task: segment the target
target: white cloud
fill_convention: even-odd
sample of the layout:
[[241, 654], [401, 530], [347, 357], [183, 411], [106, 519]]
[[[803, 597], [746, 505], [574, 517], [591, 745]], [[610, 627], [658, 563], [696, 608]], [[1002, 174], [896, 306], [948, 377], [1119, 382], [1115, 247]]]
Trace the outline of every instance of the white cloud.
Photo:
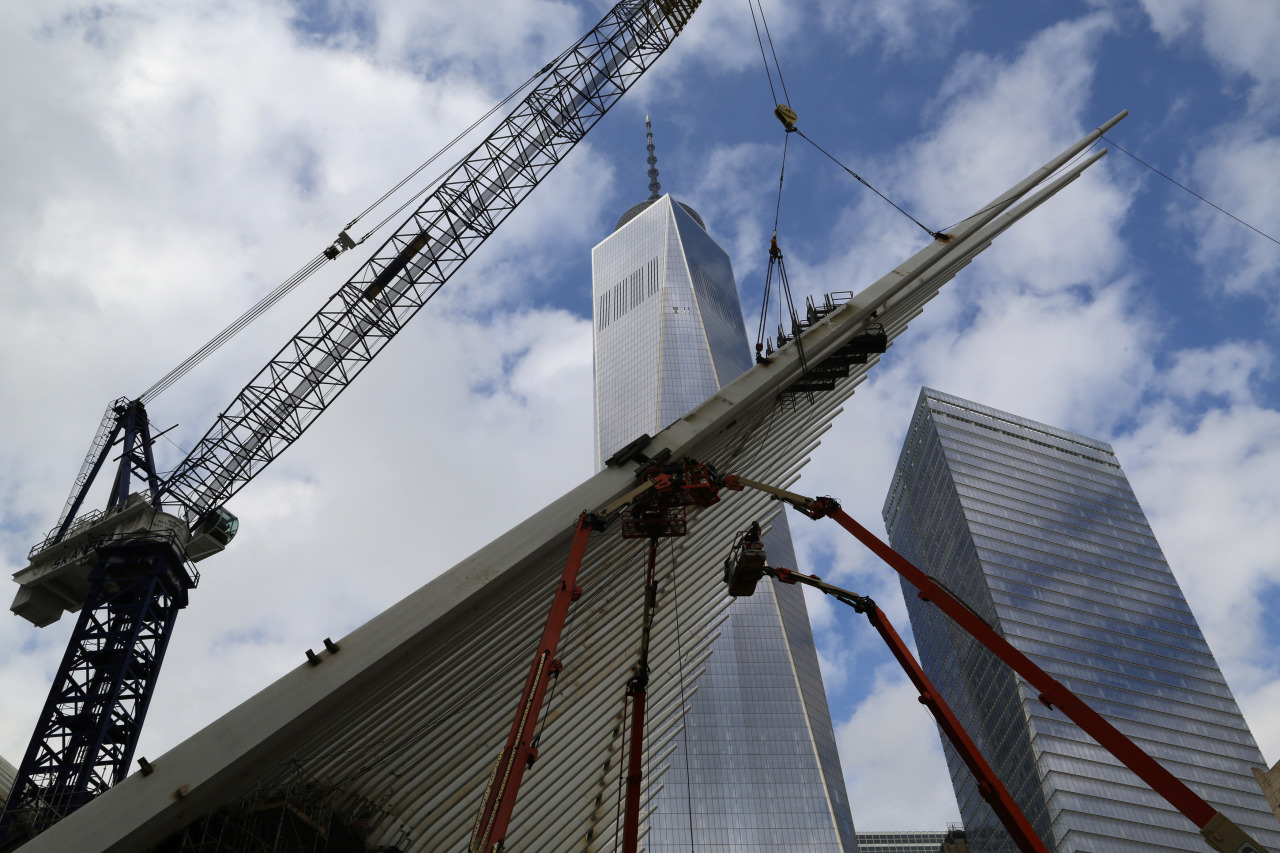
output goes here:
[[927, 710], [918, 701], [918, 693], [903, 675], [885, 667], [875, 673], [873, 689], [848, 720], [838, 725], [836, 734], [844, 769], [854, 823], [859, 832], [945, 827], [947, 823], [960, 821], [951, 790], [937, 728]]
[[[6, 64], [0, 161], [10, 164], [0, 205], [0, 408], [21, 414], [0, 424], [0, 547], [10, 571], [59, 508], [105, 401], [140, 389], [327, 243], [348, 217], [583, 31], [595, 14], [557, 3], [327, 5], [327, 14], [361, 26], [338, 38], [304, 28], [289, 4], [222, 2], [197, 9], [142, 1], [108, 6], [6, 4], [0, 10], [0, 52]], [[534, 307], [573, 253], [598, 238], [613, 175], [589, 143], [572, 158], [308, 435], [232, 504], [245, 526], [228, 553], [201, 566], [205, 578], [178, 626], [141, 750], [152, 756], [301, 661], [303, 649], [344, 633], [577, 482], [591, 468], [590, 327], [566, 313]], [[1248, 341], [1156, 359], [1164, 318], [1143, 299], [1120, 228], [1129, 208], [1105, 163], [1013, 230], [925, 310], [836, 422], [801, 489], [835, 495], [873, 530], [919, 386], [926, 383], [1025, 415], [1113, 440], [1268, 756], [1280, 754], [1279, 678], [1256, 639], [1267, 618], [1253, 598], [1275, 582], [1276, 416], [1253, 392], [1269, 356]], [[971, 211], [1108, 115], [1093, 115], [1094, 55], [1113, 20], [1095, 15], [1049, 27], [1010, 59], [968, 55], [922, 116], [929, 131], [881, 160], [835, 152], [936, 227]], [[839, 730], [859, 829], [943, 824], [955, 811], [935, 729], [903, 679], [882, 672]], [[355, 265], [349, 254], [151, 408], [187, 447], [220, 407]], [[813, 241], [842, 247], [824, 262], [793, 262], [793, 277], [816, 290], [859, 289], [922, 244], [922, 234], [849, 182], [855, 203]], [[764, 238], [756, 195], [772, 190], [775, 149], [745, 144], [713, 152], [690, 198], [725, 236], [744, 277]], [[71, 628], [69, 618], [43, 631], [0, 619], [0, 683], [28, 688], [0, 690], [0, 754], [17, 760]], [[674, 90], [689, 69], [743, 69], [760, 59], [742, 6], [707, 4], [643, 88]], [[833, 580], [874, 596], [905, 636], [910, 636], [896, 578], [832, 525], [795, 520], [803, 565], [831, 559]], [[1267, 180], [1276, 156], [1265, 133], [1225, 141], [1195, 167], [1216, 194], [1248, 215], [1273, 216]], [[879, 641], [858, 616], [814, 606], [825, 677], [834, 689], [862, 680]], [[914, 52], [896, 8], [869, 2], [844, 9], [885, 54]], [[964, 5], [931, 0], [898, 6], [924, 14], [940, 41], [965, 23]], [[780, 48], [801, 44], [805, 6], [766, 6]], [[1245, 250], [1235, 286], [1260, 288], [1270, 273]], [[1220, 14], [1213, 5], [1165, 4], [1192, 22]], [[1271, 73], [1246, 49], [1238, 61], [1261, 89]], [[1209, 263], [1231, 248], [1225, 236], [1204, 248]], [[1215, 407], [1198, 419], [1185, 416], [1195, 400]]]
[[[851, 401], [799, 486], [802, 493], [835, 494], [854, 517], [881, 533], [880, 509], [921, 384], [1115, 443], [1171, 564], [1263, 748], [1274, 761], [1280, 738], [1273, 702], [1280, 677], [1263, 637], [1276, 620], [1257, 600], [1280, 581], [1272, 523], [1280, 510], [1280, 478], [1276, 471], [1280, 413], [1263, 402], [1257, 386], [1273, 362], [1273, 347], [1253, 342], [1228, 342], [1205, 348], [1170, 351], [1164, 335], [1170, 312], [1141, 289], [1143, 270], [1120, 234], [1129, 209], [1128, 191], [1103, 163], [1008, 233], [925, 309]], [[1057, 24], [1034, 37], [1012, 61], [974, 55], [965, 57], [933, 109], [931, 128], [890, 164], [874, 164], [893, 186], [909, 188], [909, 208], [961, 218], [1108, 116], [1088, 115], [1098, 40], [1115, 25], [1103, 14]], [[933, 727], [921, 747], [902, 721], [876, 709], [898, 702], [905, 719], [910, 688], [880, 681], [840, 730], [852, 800], [876, 813], [895, 814], [903, 794], [875, 788], [869, 773], [849, 758], [882, 726], [888, 752], [909, 756], [914, 780], [933, 783], [946, 774]], [[884, 225], [885, 212], [866, 200], [847, 210], [836, 233], [859, 237], [829, 260], [794, 277], [827, 289], [855, 289], [874, 279], [921, 242], [908, 224]], [[804, 566], [832, 561], [836, 581], [873, 595], [901, 630], [907, 623], [895, 577], [837, 529], [795, 524]], [[818, 632], [825, 673], [855, 666], [845, 631], [827, 626]], [[946, 786], [912, 801], [940, 812], [950, 806], [951, 792]], [[860, 829], [891, 825], [854, 814]]]
[[[1166, 43], [1194, 43], [1217, 65], [1227, 85], [1240, 81], [1249, 85], [1248, 108], [1237, 121], [1205, 130], [1207, 141], [1196, 148], [1183, 183], [1254, 227], [1275, 237], [1280, 228], [1280, 176], [1274, 166], [1280, 158], [1280, 137], [1275, 136], [1273, 123], [1280, 110], [1280, 63], [1276, 62], [1274, 47], [1280, 37], [1280, 8], [1265, 0], [1141, 0], [1152, 27]], [[1272, 319], [1280, 318], [1280, 248], [1273, 241], [1189, 198], [1171, 209], [1171, 219], [1192, 236], [1194, 252], [1212, 291], [1230, 296], [1261, 295], [1270, 306]]]
[[1229, 341], [1212, 347], [1186, 349], [1175, 352], [1172, 363], [1160, 378], [1161, 390], [1182, 405], [1194, 403], [1203, 396], [1231, 404], [1251, 404], [1255, 397], [1257, 381], [1270, 375], [1275, 358], [1272, 352], [1260, 342]]
[[1254, 85], [1253, 96], [1256, 107], [1280, 105], [1280, 64], [1275, 61], [1274, 46], [1280, 39], [1280, 11], [1271, 0], [1140, 0], [1154, 30], [1164, 39], [1169, 42], [1185, 39], [1197, 41], [1217, 65], [1228, 75], [1248, 77]]
[[[420, 39], [453, 48], [428, 60], [404, 43], [382, 41], [402, 20], [373, 10], [371, 42], [319, 42], [297, 27], [288, 4], [229, 2], [190, 8], [139, 1], [104, 8], [4, 6], [0, 47], [20, 84], [0, 88], [7, 123], [0, 154], [10, 166], [0, 204], [0, 408], [27, 415], [0, 426], [0, 553], [9, 572], [22, 566], [27, 548], [53, 522], [107, 400], [138, 392], [327, 244], [345, 221], [544, 61], [581, 34], [575, 12], [550, 4], [505, 4], [519, 28], [490, 27], [491, 8], [459, 7], [451, 13], [458, 39]], [[591, 460], [590, 325], [562, 311], [531, 307], [595, 230], [613, 174], [585, 144], [512, 219], [423, 317], [410, 327], [295, 447], [230, 504], [244, 524], [229, 552], [200, 566], [204, 580], [179, 620], [140, 750], [153, 756], [277, 677], [326, 636], [339, 637], [583, 478]], [[227, 401], [356, 265], [354, 251], [319, 274], [149, 408], [156, 423], [183, 425], [168, 437], [188, 448]], [[74, 621], [66, 618], [41, 631], [15, 618], [0, 620], [0, 683], [29, 688], [0, 690], [0, 755], [19, 758]], [[483, 55], [489, 76], [467, 76], [467, 62]], [[469, 41], [468, 29], [489, 28], [489, 41]], [[163, 458], [172, 465], [179, 453], [162, 442]]]
[[849, 35], [851, 49], [870, 47], [885, 55], [940, 54], [970, 18], [971, 11], [966, 0], [855, 0], [851, 2], [833, 2], [829, 0], [819, 0], [824, 23]]
[[[740, 288], [753, 293], [758, 284], [754, 279], [762, 276], [767, 259], [769, 234], [766, 230], [769, 224], [760, 217], [761, 202], [776, 191], [777, 179], [772, 174], [778, 161], [779, 151], [776, 147], [754, 143], [745, 143], [729, 147], [714, 147], [708, 154], [705, 166], [699, 173], [699, 181], [682, 198], [695, 207], [708, 223], [711, 232], [734, 260], [734, 271]], [[751, 304], [744, 298], [744, 306]]]
[[[1117, 453], [1193, 611], [1263, 750], [1274, 761], [1280, 753], [1280, 720], [1267, 700], [1280, 690], [1280, 669], [1267, 636], [1276, 634], [1277, 617], [1263, 602], [1262, 594], [1280, 588], [1280, 533], [1274, 521], [1280, 514], [1280, 412], [1260, 405], [1246, 392], [1237, 391], [1256, 367], [1251, 358], [1230, 361], [1232, 344], [1211, 353], [1183, 353], [1185, 359], [1224, 356], [1222, 367], [1216, 370], [1222, 385], [1233, 398], [1189, 419], [1181, 392], [1143, 412], [1137, 429], [1116, 439]], [[1177, 364], [1165, 380], [1176, 387], [1179, 374]]]
[[[1280, 136], [1269, 135], [1259, 127], [1248, 122], [1220, 130], [1215, 141], [1196, 154], [1191, 181], [1193, 188], [1222, 208], [1274, 237], [1280, 234], [1280, 172], [1275, 168], [1280, 159]], [[1273, 317], [1280, 320], [1280, 245], [1194, 200], [1186, 201], [1174, 218], [1194, 234], [1196, 255], [1212, 288], [1228, 295], [1260, 294], [1270, 305]]]
[[1110, 14], [1095, 13], [1082, 18], [1059, 22], [1034, 35], [1016, 56], [1008, 60], [984, 54], [967, 54], [959, 58], [928, 111], [933, 127], [907, 150], [899, 169], [916, 205], [954, 221], [989, 202], [994, 196], [991, 186], [1006, 187], [1045, 163], [1047, 152], [1057, 152], [1108, 117], [1084, 114], [1092, 92], [1099, 42], [1115, 26]]

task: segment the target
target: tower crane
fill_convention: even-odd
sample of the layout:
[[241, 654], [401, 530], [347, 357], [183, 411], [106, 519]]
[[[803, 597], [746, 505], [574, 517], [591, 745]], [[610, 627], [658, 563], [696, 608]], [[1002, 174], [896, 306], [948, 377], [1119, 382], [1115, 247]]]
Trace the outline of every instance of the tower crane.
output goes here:
[[[318, 417], [674, 41], [702, 0], [620, 0], [586, 35], [545, 69], [531, 92], [424, 199], [410, 216], [244, 387], [185, 458], [167, 475], [157, 471], [151, 448], [155, 438], [143, 399], [118, 399], [108, 407], [61, 517], [49, 535], [30, 550], [30, 566], [14, 575], [19, 589], [11, 609], [38, 626], [52, 624], [64, 611], [80, 613], [0, 820], [0, 843], [39, 833], [127, 776], [176, 617], [200, 578], [193, 564], [225, 549], [239, 524], [224, 504], [303, 434]], [[116, 445], [122, 448], [106, 508], [79, 515], [86, 495]], [[330, 260], [357, 244], [344, 231], [323, 256]]]

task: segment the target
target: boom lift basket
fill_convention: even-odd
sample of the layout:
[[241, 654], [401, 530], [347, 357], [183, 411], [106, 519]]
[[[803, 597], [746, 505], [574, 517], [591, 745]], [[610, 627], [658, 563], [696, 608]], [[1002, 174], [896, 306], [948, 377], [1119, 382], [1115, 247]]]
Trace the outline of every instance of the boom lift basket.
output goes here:
[[752, 596], [768, 565], [764, 545], [760, 540], [760, 528], [758, 523], [753, 523], [749, 529], [740, 534], [734, 543], [730, 556], [724, 562], [724, 577], [730, 596], [735, 597]]

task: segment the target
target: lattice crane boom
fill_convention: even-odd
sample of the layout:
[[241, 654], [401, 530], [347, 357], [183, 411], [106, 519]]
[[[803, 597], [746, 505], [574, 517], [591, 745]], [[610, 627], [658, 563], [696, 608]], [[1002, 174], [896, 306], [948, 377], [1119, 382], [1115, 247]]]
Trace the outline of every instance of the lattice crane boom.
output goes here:
[[[12, 609], [40, 626], [56, 621], [64, 610], [81, 612], [0, 821], [0, 849], [15, 836], [38, 834], [127, 775], [175, 618], [199, 578], [190, 562], [220, 551], [235, 532], [236, 521], [221, 506], [295, 441], [606, 113], [679, 34], [702, 0], [620, 0], [589, 33], [547, 68], [532, 91], [422, 202], [406, 221], [239, 393], [193, 450], [166, 478], [158, 477], [150, 450], [153, 439], [143, 401], [117, 400], [108, 410], [54, 533], [32, 550], [30, 566], [14, 577], [21, 586]], [[125, 447], [107, 511], [74, 517], [118, 436]], [[143, 494], [128, 494], [134, 475], [145, 482]]]
[[188, 456], [160, 486], [165, 499], [184, 506], [190, 521], [221, 505], [297, 439], [581, 139], [666, 48], [683, 27], [701, 0], [623, 0], [558, 62], [517, 108], [445, 178], [401, 226], [245, 387]]

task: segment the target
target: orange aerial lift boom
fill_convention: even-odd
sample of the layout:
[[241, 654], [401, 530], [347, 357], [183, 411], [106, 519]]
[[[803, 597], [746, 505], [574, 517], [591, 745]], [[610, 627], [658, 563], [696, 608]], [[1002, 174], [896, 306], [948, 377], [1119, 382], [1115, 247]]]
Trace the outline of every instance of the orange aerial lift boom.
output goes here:
[[917, 589], [921, 600], [939, 607], [948, 617], [997, 656], [1038, 690], [1040, 701], [1051, 709], [1056, 707], [1198, 827], [1210, 846], [1221, 853], [1264, 853], [1265, 849], [1229, 818], [1208, 803], [1068, 689], [1008, 642], [971, 610], [909, 561], [843, 511], [837, 501], [830, 497], [810, 498], [762, 483], [731, 475], [724, 478], [724, 487], [734, 490], [750, 487], [769, 493], [813, 519], [831, 517]]
[[872, 599], [832, 585], [813, 575], [805, 575], [783, 567], [765, 567], [762, 572], [782, 583], [807, 585], [835, 598], [865, 615], [883, 639], [919, 693], [919, 700], [929, 711], [977, 781], [979, 793], [995, 812], [1022, 853], [1049, 853], [1048, 849], [960, 723], [941, 694], [936, 689], [888, 619]]

